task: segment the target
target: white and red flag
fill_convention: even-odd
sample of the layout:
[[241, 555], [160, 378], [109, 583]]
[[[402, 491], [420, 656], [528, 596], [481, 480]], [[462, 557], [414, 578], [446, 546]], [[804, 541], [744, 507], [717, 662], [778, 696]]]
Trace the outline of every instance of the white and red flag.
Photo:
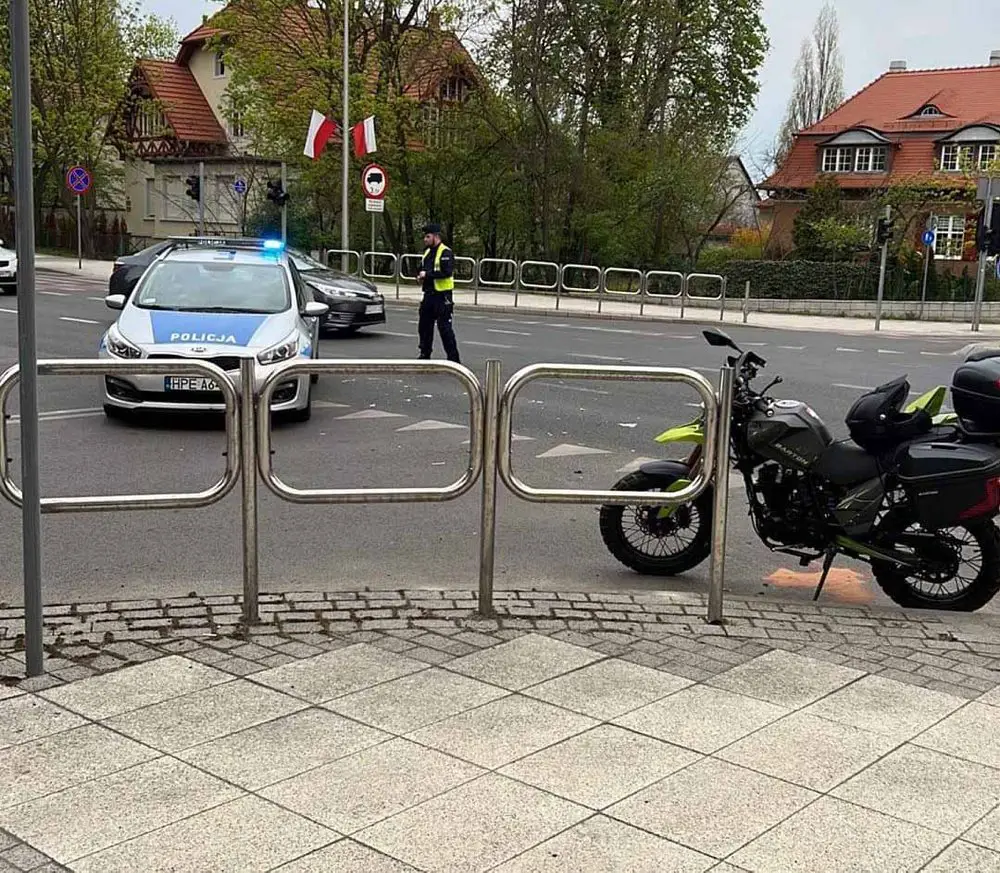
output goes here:
[[370, 116], [363, 121], [353, 126], [351, 130], [352, 134], [355, 155], [359, 157], [367, 154], [376, 151], [375, 124], [374, 116]]
[[304, 148], [304, 154], [314, 160], [318, 159], [326, 145], [338, 130], [338, 125], [320, 112], [313, 110]]

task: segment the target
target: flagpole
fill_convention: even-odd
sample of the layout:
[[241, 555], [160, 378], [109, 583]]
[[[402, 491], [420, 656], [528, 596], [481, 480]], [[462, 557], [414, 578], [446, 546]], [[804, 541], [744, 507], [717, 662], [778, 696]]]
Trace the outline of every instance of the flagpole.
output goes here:
[[[350, 0], [343, 0], [344, 13], [343, 30], [343, 62], [342, 111], [343, 115], [342, 136], [342, 208], [341, 231], [341, 248], [347, 252], [350, 244], [349, 221], [349, 198], [348, 194], [349, 176], [349, 137], [350, 133], [349, 118], [349, 65], [350, 31], [349, 24]], [[341, 255], [346, 263], [347, 255]], [[347, 270], [346, 264], [342, 269]]]

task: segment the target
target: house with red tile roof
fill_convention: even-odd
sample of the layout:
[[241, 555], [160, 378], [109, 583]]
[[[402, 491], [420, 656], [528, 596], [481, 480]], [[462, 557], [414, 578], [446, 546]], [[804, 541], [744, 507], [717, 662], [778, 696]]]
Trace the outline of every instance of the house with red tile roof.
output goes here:
[[[790, 249], [794, 218], [808, 193], [822, 173], [833, 175], [848, 202], [868, 201], [896, 185], [925, 185], [939, 192], [926, 216], [936, 224], [935, 258], [959, 261], [969, 257], [974, 231], [973, 207], [963, 195], [978, 170], [1000, 158], [1000, 50], [991, 54], [988, 65], [968, 68], [908, 70], [904, 61], [893, 61], [889, 70], [814, 125], [798, 132], [784, 162], [759, 187], [768, 194], [760, 209], [773, 220], [771, 240], [778, 248]], [[909, 224], [915, 243], [926, 225], [922, 219]]]
[[[129, 98], [123, 107], [121, 153], [126, 162], [127, 223], [132, 235], [158, 238], [191, 232], [197, 224], [197, 203], [185, 194], [187, 177], [197, 174], [199, 162], [205, 163], [205, 190], [206, 230], [219, 233], [243, 233], [250, 206], [270, 175], [276, 175], [278, 163], [249, 154], [249, 139], [239, 116], [231, 111], [226, 90], [232, 75], [225, 54], [219, 50], [217, 37], [235, 38], [214, 25], [214, 16], [182, 39], [174, 60], [137, 60], [130, 79]], [[449, 133], [445, 119], [449, 108], [460, 105], [481, 82], [475, 63], [456, 35], [441, 30], [440, 18], [432, 12], [423, 27], [412, 27], [406, 37], [404, 94], [420, 104], [423, 121], [424, 141], [410, 143], [412, 148], [433, 148]], [[233, 184], [242, 177], [251, 190], [248, 196], [237, 193]], [[293, 22], [295, 27], [309, 27], [309, 20]], [[368, 79], [374, 89], [377, 74], [374, 70]], [[309, 119], [302, 119], [303, 143]]]

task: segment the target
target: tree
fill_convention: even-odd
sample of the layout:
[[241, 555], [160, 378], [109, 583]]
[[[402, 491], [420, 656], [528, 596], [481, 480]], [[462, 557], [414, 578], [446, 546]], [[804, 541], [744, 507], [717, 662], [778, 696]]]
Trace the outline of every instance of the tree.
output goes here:
[[779, 135], [774, 157], [775, 164], [780, 165], [788, 155], [795, 133], [816, 123], [836, 108], [843, 100], [843, 60], [839, 45], [839, 28], [836, 11], [827, 1], [822, 8], [814, 25], [812, 40], [803, 40], [798, 58], [793, 71], [793, 87]]
[[799, 258], [807, 260], [826, 260], [829, 252], [828, 242], [831, 236], [830, 219], [837, 223], [843, 223], [844, 215], [841, 190], [834, 175], [829, 174], [821, 174], [807, 196], [805, 203], [794, 219], [793, 240], [796, 254]]

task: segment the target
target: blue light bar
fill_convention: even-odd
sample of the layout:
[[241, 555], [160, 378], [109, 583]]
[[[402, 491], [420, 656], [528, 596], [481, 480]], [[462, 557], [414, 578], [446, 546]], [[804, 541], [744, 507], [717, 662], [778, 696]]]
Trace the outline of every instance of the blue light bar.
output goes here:
[[284, 243], [280, 240], [267, 239], [263, 241], [263, 245], [264, 249], [269, 250], [282, 250], [284, 247]]

